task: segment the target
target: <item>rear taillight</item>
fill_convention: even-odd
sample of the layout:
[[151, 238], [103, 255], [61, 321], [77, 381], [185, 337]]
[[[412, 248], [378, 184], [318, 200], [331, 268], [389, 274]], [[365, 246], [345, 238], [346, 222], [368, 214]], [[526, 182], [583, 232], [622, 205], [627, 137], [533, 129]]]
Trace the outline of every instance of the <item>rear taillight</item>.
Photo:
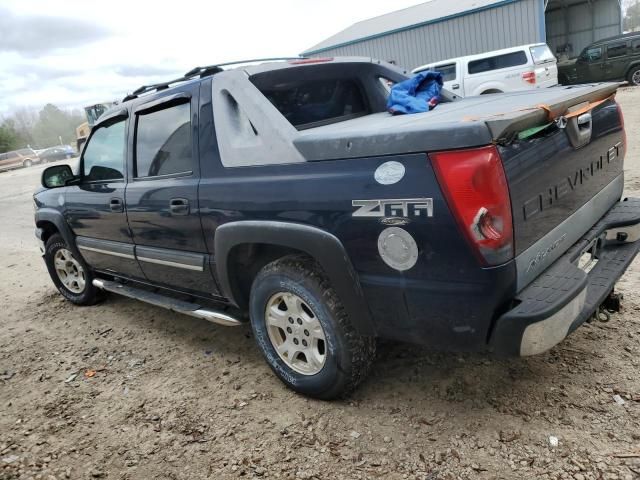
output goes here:
[[489, 266], [502, 264], [512, 259], [514, 254], [513, 235], [513, 226], [510, 197], [507, 182], [498, 151], [494, 145], [475, 149], [441, 152], [429, 155], [448, 205], [465, 235], [473, 247], [476, 254], [483, 264]]
[[530, 84], [536, 84], [536, 76], [535, 72], [523, 72], [521, 75], [523, 81]]

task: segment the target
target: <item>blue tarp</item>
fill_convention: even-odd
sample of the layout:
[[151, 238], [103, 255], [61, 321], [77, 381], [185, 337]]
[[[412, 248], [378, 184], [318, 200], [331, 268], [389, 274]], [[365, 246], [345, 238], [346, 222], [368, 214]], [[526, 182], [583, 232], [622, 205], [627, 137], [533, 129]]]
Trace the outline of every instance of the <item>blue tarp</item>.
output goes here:
[[407, 114], [427, 112], [435, 107], [439, 101], [439, 97], [443, 82], [442, 76], [441, 72], [425, 71], [417, 74], [413, 77], [392, 86], [387, 102], [387, 108], [390, 113], [395, 114]]

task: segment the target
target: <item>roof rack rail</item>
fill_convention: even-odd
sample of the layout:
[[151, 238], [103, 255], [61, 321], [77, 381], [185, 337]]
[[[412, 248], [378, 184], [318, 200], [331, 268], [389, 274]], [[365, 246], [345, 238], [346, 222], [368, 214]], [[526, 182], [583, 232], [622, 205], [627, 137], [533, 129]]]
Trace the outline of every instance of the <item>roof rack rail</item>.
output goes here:
[[189, 80], [197, 76], [201, 78], [219, 73], [223, 71], [223, 67], [248, 63], [274, 61], [299, 60], [307, 57], [276, 57], [252, 59], [229, 62], [193, 68], [187, 72], [182, 77], [166, 82], [149, 85], [144, 85], [140, 87], [124, 97], [123, 102], [134, 99], [141, 95], [150, 91], [158, 91], [166, 89], [172, 84]]
[[292, 60], [299, 60], [307, 57], [277, 57], [263, 58], [242, 60], [223, 63], [201, 67], [196, 67], [191, 70], [185, 74], [185, 78], [186, 77], [190, 78], [196, 75], [200, 75], [201, 77], [206, 76], [209, 70], [218, 69], [222, 67], [241, 64], [259, 62], [279, 61]]

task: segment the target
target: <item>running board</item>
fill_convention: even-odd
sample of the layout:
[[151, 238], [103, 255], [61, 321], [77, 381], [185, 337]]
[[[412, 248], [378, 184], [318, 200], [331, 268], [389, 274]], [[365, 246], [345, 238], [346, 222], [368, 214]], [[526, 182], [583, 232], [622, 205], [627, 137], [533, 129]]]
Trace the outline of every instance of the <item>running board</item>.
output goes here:
[[200, 305], [175, 299], [170, 297], [129, 286], [117, 282], [100, 279], [94, 279], [92, 283], [96, 287], [106, 291], [112, 292], [157, 306], [168, 309], [177, 313], [185, 314], [194, 317], [204, 319], [217, 324], [227, 326], [237, 326], [243, 323], [239, 320], [224, 313], [201, 307]]

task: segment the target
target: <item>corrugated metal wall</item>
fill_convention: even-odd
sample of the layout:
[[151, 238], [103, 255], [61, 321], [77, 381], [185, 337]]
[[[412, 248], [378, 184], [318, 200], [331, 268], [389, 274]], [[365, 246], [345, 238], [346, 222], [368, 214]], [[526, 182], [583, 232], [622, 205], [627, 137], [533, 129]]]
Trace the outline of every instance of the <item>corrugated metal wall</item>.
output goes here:
[[551, 1], [547, 7], [546, 18], [547, 41], [553, 52], [559, 52], [558, 48], [563, 48], [568, 42], [573, 48], [567, 52], [570, 58], [575, 57], [589, 44], [600, 39], [621, 34], [621, 15], [618, 0], [598, 0], [594, 2], [586, 2], [572, 5], [565, 8], [555, 6], [555, 2]]
[[333, 49], [327, 50], [313, 56], [370, 56], [383, 60], [392, 61], [405, 68], [411, 69], [424, 64], [454, 57], [468, 55], [530, 43], [544, 42], [543, 0], [522, 0], [515, 2], [443, 21]]

